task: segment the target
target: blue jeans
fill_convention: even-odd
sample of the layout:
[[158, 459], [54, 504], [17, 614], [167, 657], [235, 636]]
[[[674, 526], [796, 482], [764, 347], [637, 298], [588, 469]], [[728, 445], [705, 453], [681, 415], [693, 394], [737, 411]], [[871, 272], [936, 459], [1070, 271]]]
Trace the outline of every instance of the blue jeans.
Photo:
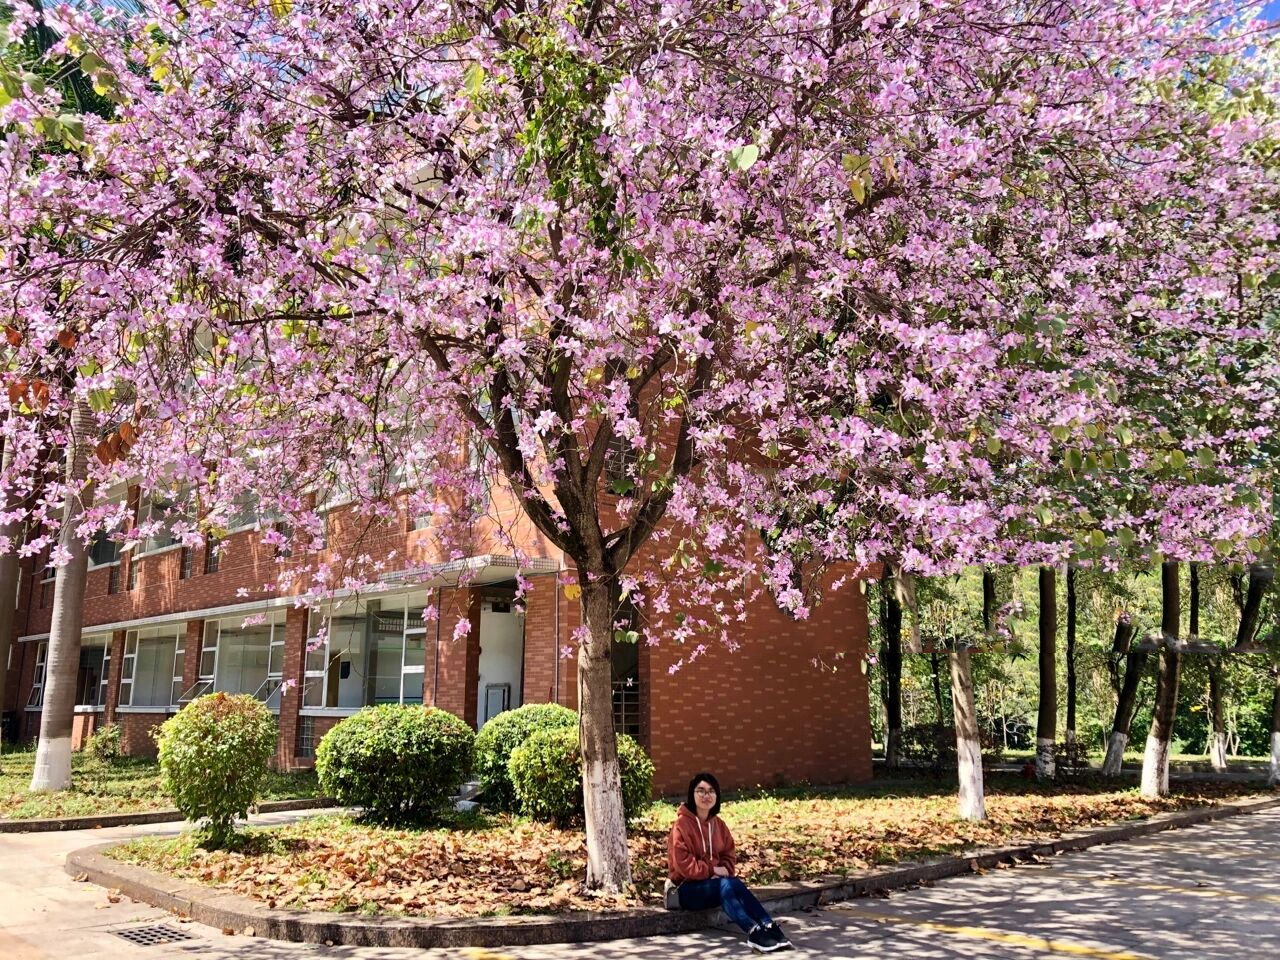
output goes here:
[[738, 877], [712, 877], [701, 881], [684, 881], [678, 888], [680, 907], [686, 910], [701, 910], [721, 907], [727, 916], [745, 932], [749, 932], [756, 924], [770, 923], [771, 919], [763, 907]]

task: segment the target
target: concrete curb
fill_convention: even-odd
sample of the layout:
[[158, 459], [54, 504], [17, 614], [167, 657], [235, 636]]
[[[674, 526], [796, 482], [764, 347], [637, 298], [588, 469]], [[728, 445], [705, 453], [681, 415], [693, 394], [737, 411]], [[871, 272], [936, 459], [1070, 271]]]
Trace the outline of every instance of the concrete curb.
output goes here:
[[[106, 857], [105, 851], [119, 844], [109, 842], [71, 852], [66, 858], [65, 871], [141, 901], [216, 928], [285, 941], [373, 947], [489, 947], [611, 940], [679, 933], [724, 924], [720, 911], [686, 912], [644, 908], [627, 911], [491, 918], [420, 918], [370, 919], [349, 915], [270, 908], [247, 897], [181, 881]], [[755, 892], [771, 913], [784, 913], [951, 877], [996, 866], [1141, 837], [1168, 830], [1280, 806], [1280, 796], [1162, 815], [1155, 818], [1061, 836], [1058, 840], [983, 850], [863, 872], [859, 875], [757, 888]]]
[[[94, 816], [25, 820], [0, 820], [0, 834], [66, 831], [169, 822], [182, 822], [187, 818], [175, 809], [152, 811]], [[262, 802], [253, 811], [257, 813], [268, 813], [327, 808], [336, 806], [335, 801], [327, 798], [301, 798], [290, 800]]]

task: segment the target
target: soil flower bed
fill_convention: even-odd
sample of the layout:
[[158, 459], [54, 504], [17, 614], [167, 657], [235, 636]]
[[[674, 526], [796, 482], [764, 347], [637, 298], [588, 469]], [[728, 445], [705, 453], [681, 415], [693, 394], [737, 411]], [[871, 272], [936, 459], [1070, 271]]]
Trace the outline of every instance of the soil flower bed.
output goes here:
[[[34, 749], [3, 754], [0, 758], [0, 819], [47, 819], [143, 812], [172, 809], [174, 802], [161, 791], [159, 765], [155, 759], [127, 757], [108, 764], [94, 761], [81, 753], [73, 754], [73, 790], [34, 794], [28, 792], [34, 764]], [[319, 796], [318, 782], [313, 772], [289, 773], [270, 772], [259, 800], [265, 801], [309, 798]]]
[[[194, 836], [140, 839], [113, 849], [108, 855], [173, 876], [244, 894], [274, 907], [419, 916], [476, 916], [594, 910], [658, 904], [665, 871], [665, 842], [675, 812], [672, 803], [659, 803], [631, 831], [630, 846], [636, 887], [630, 897], [603, 899], [584, 895], [585, 846], [582, 834], [516, 818], [471, 816], [437, 829], [390, 829], [336, 816], [317, 817], [289, 825], [245, 831], [234, 851], [203, 851]], [[745, 881], [757, 885], [849, 874], [877, 865], [982, 847], [1053, 839], [1063, 832], [1209, 804], [1256, 791], [1243, 784], [1179, 784], [1172, 796], [1156, 802], [1142, 800], [1135, 790], [1077, 784], [1045, 789], [1013, 780], [995, 781], [988, 792], [988, 821], [978, 825], [954, 819], [955, 798], [936, 784], [889, 784], [807, 791], [796, 790], [725, 800], [722, 814], [734, 832], [740, 853], [739, 871]]]

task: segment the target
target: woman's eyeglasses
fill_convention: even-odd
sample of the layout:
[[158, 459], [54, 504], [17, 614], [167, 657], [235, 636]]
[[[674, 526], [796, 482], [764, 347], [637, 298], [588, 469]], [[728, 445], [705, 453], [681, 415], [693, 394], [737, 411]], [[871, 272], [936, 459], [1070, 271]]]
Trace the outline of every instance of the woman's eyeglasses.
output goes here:
[[716, 796], [715, 790], [708, 788], [695, 788], [694, 795], [703, 796], [708, 796], [712, 797]]

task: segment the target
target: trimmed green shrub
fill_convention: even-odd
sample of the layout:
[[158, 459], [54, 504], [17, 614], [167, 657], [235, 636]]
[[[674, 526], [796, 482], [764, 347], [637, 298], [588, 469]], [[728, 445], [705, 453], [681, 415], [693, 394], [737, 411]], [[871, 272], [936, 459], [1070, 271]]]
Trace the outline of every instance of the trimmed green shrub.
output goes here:
[[192, 820], [208, 820], [208, 845], [215, 847], [225, 846], [232, 836], [236, 818], [244, 818], [255, 801], [276, 748], [277, 720], [267, 707], [252, 696], [215, 693], [197, 698], [160, 726], [157, 739], [163, 790], [172, 798], [180, 812]]
[[527, 705], [501, 713], [487, 722], [475, 739], [475, 774], [482, 786], [485, 804], [493, 809], [514, 810], [517, 805], [516, 795], [509, 776], [508, 769], [511, 753], [538, 730], [577, 728], [578, 716], [576, 712], [558, 704], [540, 703]]
[[390, 704], [367, 708], [339, 723], [325, 735], [316, 749], [316, 768], [323, 793], [344, 805], [362, 807], [369, 818], [389, 822], [429, 819], [438, 815], [456, 789], [469, 777], [473, 762], [474, 732], [463, 720], [443, 710], [416, 705]]
[[86, 756], [95, 763], [106, 766], [114, 764], [120, 760], [123, 755], [122, 744], [122, 730], [119, 724], [112, 723], [105, 725], [94, 732], [85, 742], [84, 749]]
[[[536, 819], [547, 820], [562, 824], [581, 819], [584, 813], [581, 760], [577, 726], [537, 731], [511, 753], [509, 776], [522, 811]], [[635, 819], [647, 809], [651, 800], [654, 766], [639, 744], [630, 736], [618, 734], [617, 745], [621, 773], [624, 814], [628, 820]]]

